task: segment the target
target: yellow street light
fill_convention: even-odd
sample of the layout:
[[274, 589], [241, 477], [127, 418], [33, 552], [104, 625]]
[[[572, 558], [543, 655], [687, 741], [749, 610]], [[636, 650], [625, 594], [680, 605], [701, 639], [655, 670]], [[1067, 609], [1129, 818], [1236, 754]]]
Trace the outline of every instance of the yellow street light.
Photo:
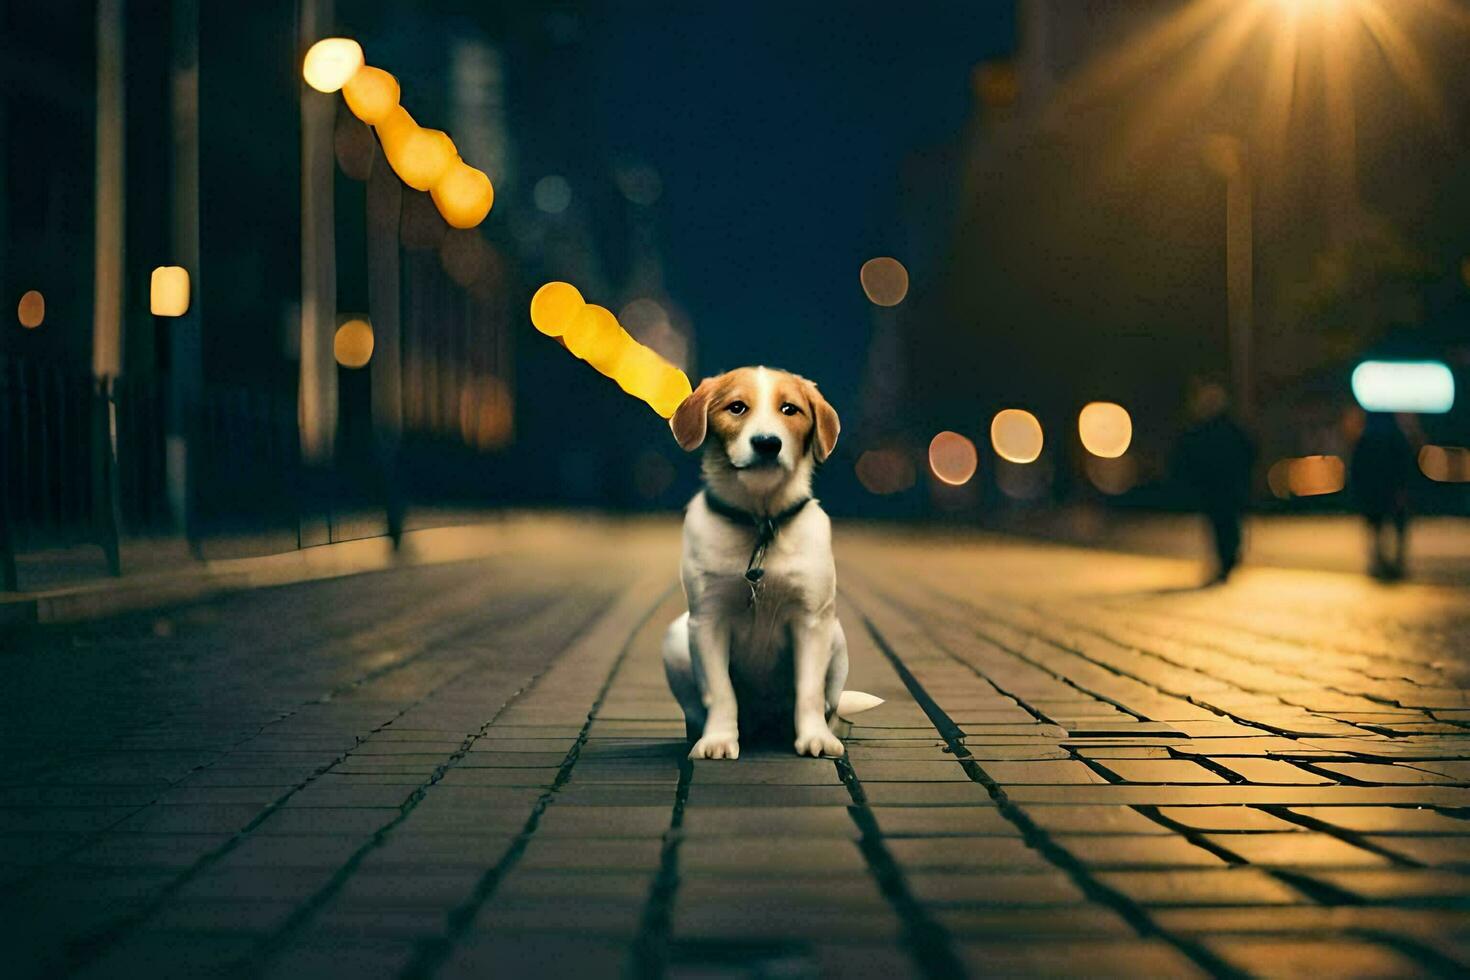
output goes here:
[[43, 323], [45, 316], [45, 300], [43, 294], [37, 290], [29, 290], [22, 295], [18, 303], [17, 314], [21, 326], [27, 329], [35, 329]]
[[384, 120], [399, 104], [401, 92], [398, 80], [390, 72], [371, 66], [362, 66], [342, 88], [343, 98], [354, 115], [364, 123], [376, 125]]
[[150, 310], [154, 316], [175, 317], [183, 316], [188, 310], [190, 302], [190, 279], [187, 270], [178, 266], [156, 267], [152, 272], [150, 284]]
[[343, 323], [337, 330], [334, 337], [334, 355], [338, 364], [351, 369], [358, 369], [368, 365], [374, 349], [374, 336], [371, 326], [365, 319], [353, 318]]
[[445, 221], [452, 227], [462, 229], [474, 228], [482, 222], [493, 205], [494, 193], [490, 179], [481, 171], [466, 164], [461, 160], [456, 160], [430, 191], [434, 203]]
[[322, 93], [333, 93], [343, 88], [364, 64], [363, 50], [356, 41], [345, 38], [325, 38], [313, 44], [306, 54], [303, 64], [303, 76], [308, 85]]

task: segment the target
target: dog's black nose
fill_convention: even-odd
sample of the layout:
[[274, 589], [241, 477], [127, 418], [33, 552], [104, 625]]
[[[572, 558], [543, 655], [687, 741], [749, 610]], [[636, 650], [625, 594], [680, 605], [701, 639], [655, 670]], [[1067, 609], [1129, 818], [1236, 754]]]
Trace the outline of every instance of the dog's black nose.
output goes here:
[[751, 446], [758, 456], [769, 458], [777, 456], [781, 450], [782, 444], [781, 437], [774, 435], [756, 435], [751, 438]]

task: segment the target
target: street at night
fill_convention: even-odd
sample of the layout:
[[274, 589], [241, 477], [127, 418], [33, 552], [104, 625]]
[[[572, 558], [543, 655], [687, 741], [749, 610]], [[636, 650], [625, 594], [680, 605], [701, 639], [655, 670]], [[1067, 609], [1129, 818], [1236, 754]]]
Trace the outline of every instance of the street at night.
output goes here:
[[283, 587], [83, 625], [31, 627], [6, 659], [3, 737], [6, 947], [34, 968], [92, 975], [195, 975], [226, 967], [269, 976], [588, 975], [664, 971], [670, 976], [761, 975], [1394, 975], [1453, 973], [1468, 951], [1470, 742], [1465, 733], [1470, 603], [1462, 587], [1384, 586], [1344, 573], [1251, 568], [1224, 588], [1198, 590], [1196, 563], [994, 539], [838, 528], [839, 610], [852, 645], [852, 683], [887, 700], [850, 730], [843, 759], [796, 759], [785, 746], [751, 750], [737, 762], [686, 762], [683, 724], [662, 680], [658, 640], [683, 600], [672, 585], [678, 545], [671, 520], [649, 520], [526, 533], [500, 556]]
[[1470, 0], [744, 0], [738, 3], [602, 0], [0, 0], [0, 980], [429, 980], [817, 980], [997, 977], [1417, 978], [1470, 976], [1470, 92]]

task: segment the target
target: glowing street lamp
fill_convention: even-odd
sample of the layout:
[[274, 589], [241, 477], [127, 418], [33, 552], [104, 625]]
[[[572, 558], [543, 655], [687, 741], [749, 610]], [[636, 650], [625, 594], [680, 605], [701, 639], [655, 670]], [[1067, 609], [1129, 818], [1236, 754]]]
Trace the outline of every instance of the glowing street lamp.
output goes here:
[[1369, 360], [1359, 364], [1352, 373], [1351, 386], [1355, 399], [1364, 410], [1372, 412], [1401, 412], [1431, 414], [1445, 414], [1453, 407], [1455, 395], [1454, 375], [1445, 364], [1435, 361], [1379, 361]]
[[308, 85], [320, 92], [330, 94], [342, 89], [364, 64], [364, 55], [361, 47], [356, 41], [345, 38], [325, 38], [315, 43], [308, 51], [303, 63], [303, 76]]
[[178, 266], [156, 267], [152, 272], [150, 284], [150, 310], [153, 315], [167, 317], [181, 317], [187, 313], [190, 302], [190, 279], [187, 270]]

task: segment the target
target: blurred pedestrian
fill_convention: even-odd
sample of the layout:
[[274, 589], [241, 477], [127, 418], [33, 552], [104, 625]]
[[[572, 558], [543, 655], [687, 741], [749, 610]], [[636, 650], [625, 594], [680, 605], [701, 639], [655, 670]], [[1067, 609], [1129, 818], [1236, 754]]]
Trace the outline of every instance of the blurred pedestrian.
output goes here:
[[1198, 380], [1193, 383], [1188, 406], [1190, 424], [1180, 437], [1176, 453], [1176, 469], [1193, 494], [1197, 505], [1209, 522], [1216, 556], [1216, 569], [1212, 583], [1225, 582], [1240, 560], [1242, 515], [1249, 502], [1251, 474], [1256, 450], [1248, 434], [1230, 415], [1228, 394], [1222, 384]]
[[[1393, 414], [1372, 411], [1367, 414], [1351, 460], [1351, 488], [1369, 530], [1370, 574], [1385, 581], [1401, 578], [1405, 572], [1408, 518], [1408, 492], [1416, 467], [1415, 447]], [[1391, 552], [1386, 546], [1386, 529], [1392, 529], [1393, 545]]]

